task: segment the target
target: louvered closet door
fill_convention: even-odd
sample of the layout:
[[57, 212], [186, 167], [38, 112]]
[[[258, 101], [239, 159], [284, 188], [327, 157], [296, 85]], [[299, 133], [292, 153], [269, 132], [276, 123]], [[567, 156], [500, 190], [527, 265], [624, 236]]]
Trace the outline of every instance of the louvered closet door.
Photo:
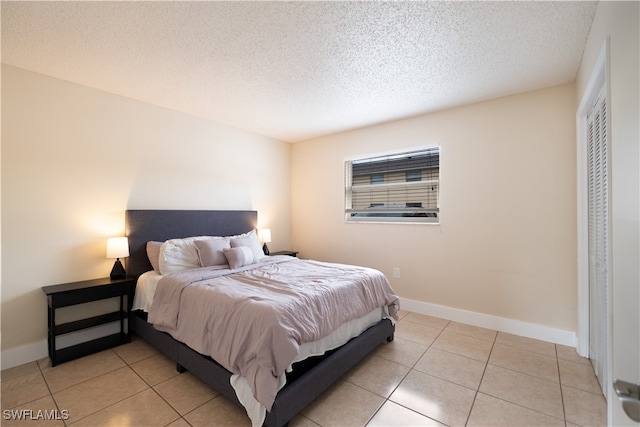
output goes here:
[[609, 326], [608, 321], [609, 277], [608, 273], [609, 251], [609, 240], [608, 225], [609, 221], [608, 184], [607, 113], [605, 92], [604, 87], [587, 119], [588, 131], [589, 175], [589, 276], [590, 298], [590, 357], [605, 396], [609, 379], [607, 378], [609, 338], [608, 333]]

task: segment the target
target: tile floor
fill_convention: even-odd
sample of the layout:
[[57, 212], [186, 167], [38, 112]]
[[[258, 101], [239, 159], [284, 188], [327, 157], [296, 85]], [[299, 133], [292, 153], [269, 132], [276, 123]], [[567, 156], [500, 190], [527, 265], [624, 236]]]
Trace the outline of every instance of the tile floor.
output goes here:
[[[383, 345], [291, 421], [290, 426], [544, 426], [606, 426], [606, 405], [589, 361], [578, 356], [573, 348], [538, 341], [404, 311], [397, 327], [394, 342]], [[250, 424], [242, 409], [233, 405], [188, 373], [177, 374], [174, 364], [143, 341], [135, 338], [131, 343], [53, 367], [46, 359], [1, 371], [2, 425], [73, 426], [245, 426]], [[68, 414], [67, 420], [19, 421], [8, 419], [6, 409], [31, 410], [29, 417], [37, 418], [40, 410], [57, 410], [58, 419]]]

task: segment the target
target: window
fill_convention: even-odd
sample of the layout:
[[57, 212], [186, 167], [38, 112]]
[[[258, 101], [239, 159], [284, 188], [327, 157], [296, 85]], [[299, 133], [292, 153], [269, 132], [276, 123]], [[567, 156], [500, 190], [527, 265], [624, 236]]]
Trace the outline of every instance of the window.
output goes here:
[[422, 179], [422, 171], [420, 170], [410, 170], [406, 172], [406, 182], [410, 182], [421, 181]]
[[345, 191], [346, 219], [350, 222], [362, 221], [439, 223], [439, 147], [384, 156], [347, 161], [345, 167], [346, 186]]
[[374, 174], [370, 175], [370, 182], [372, 185], [377, 184], [383, 184], [384, 182], [384, 174]]

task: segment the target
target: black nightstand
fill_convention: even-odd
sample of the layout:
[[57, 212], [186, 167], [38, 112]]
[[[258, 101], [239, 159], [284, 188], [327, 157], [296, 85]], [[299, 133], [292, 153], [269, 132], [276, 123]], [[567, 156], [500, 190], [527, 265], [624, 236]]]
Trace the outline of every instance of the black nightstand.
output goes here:
[[[131, 305], [133, 290], [136, 282], [135, 278], [113, 279], [105, 278], [47, 286], [42, 288], [48, 299], [48, 351], [52, 366], [92, 353], [125, 343], [130, 342], [129, 323], [125, 324], [125, 320], [129, 318], [129, 306]], [[120, 299], [119, 310], [109, 313], [61, 324], [56, 324], [55, 317], [56, 309], [116, 297]], [[56, 350], [56, 337], [65, 334], [109, 323], [120, 321], [120, 332]]]
[[275, 252], [270, 252], [270, 256], [281, 255], [286, 255], [294, 257], [297, 257], [298, 252], [296, 251], [277, 251]]

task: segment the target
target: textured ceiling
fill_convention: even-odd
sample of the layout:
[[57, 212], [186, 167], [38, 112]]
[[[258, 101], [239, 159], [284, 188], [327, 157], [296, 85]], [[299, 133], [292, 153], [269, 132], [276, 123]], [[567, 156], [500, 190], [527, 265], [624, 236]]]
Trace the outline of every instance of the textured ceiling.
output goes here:
[[187, 2], [2, 2], [2, 62], [77, 83], [187, 113], [286, 141], [295, 141], [474, 102], [574, 81], [596, 8], [596, 2], [446, 2]]

